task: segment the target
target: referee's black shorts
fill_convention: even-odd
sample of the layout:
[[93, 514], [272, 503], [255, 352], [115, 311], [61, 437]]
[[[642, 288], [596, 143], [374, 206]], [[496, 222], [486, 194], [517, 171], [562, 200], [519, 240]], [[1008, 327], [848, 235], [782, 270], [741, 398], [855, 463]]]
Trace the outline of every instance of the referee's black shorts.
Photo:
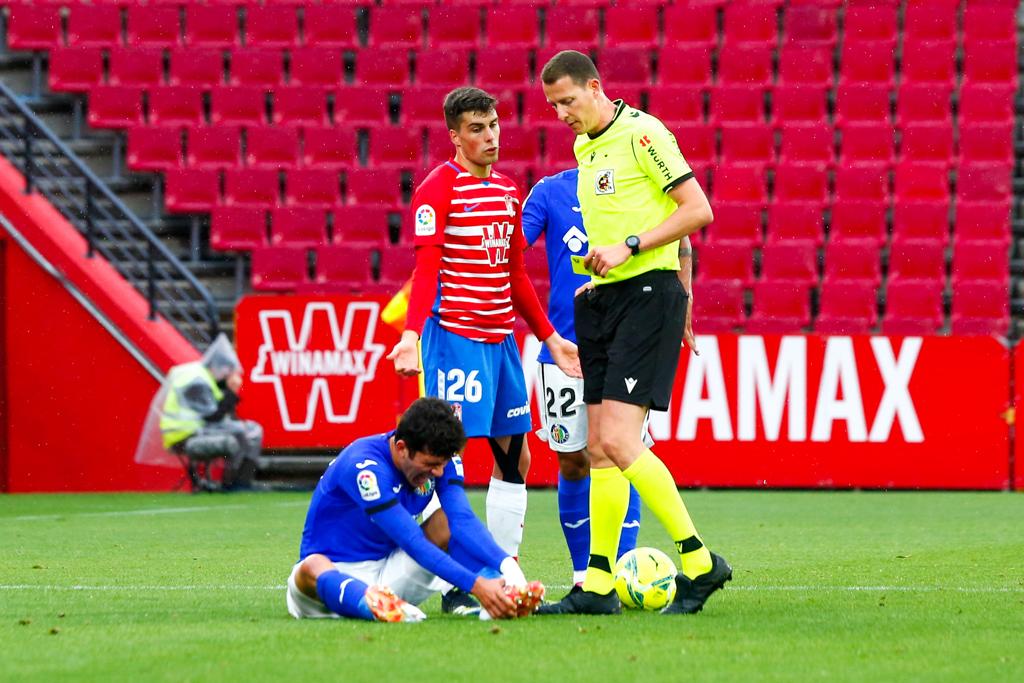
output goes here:
[[687, 298], [675, 271], [658, 270], [645, 273], [621, 282], [601, 285], [575, 298], [575, 326], [584, 381], [584, 403], [593, 404], [610, 399], [660, 410], [668, 410], [683, 336]]

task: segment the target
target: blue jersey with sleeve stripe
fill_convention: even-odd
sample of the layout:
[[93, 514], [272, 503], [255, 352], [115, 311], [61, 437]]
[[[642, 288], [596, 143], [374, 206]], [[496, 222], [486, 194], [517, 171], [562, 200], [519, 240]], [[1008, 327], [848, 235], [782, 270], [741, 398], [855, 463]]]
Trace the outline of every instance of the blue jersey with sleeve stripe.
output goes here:
[[[561, 336], [575, 343], [574, 314], [574, 294], [576, 289], [591, 280], [590, 276], [579, 275], [573, 272], [570, 255], [585, 256], [589, 250], [589, 241], [584, 228], [577, 195], [578, 169], [573, 168], [541, 179], [533, 188], [524, 203], [522, 219], [524, 236], [531, 246], [544, 234], [550, 282], [548, 313], [550, 321]], [[554, 363], [546, 346], [542, 345], [538, 360], [543, 363]]]

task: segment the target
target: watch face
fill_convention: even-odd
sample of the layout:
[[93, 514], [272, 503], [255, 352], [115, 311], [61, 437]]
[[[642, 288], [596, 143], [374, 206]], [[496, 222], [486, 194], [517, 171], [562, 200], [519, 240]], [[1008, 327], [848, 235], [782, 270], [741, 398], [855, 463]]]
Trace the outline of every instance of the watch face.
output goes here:
[[635, 256], [639, 251], [640, 241], [639, 237], [635, 236], [630, 236], [626, 238], [625, 243], [631, 250]]

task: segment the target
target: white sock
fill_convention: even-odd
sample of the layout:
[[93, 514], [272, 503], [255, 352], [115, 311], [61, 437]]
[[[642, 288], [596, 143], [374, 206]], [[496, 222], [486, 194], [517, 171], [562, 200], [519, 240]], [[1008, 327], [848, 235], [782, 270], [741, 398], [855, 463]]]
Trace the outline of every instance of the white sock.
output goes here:
[[511, 556], [518, 557], [519, 547], [522, 541], [524, 523], [527, 507], [527, 492], [525, 484], [514, 484], [491, 478], [487, 494], [486, 503], [487, 526], [497, 544]]
[[580, 571], [573, 571], [573, 585], [583, 584], [586, 576], [586, 570], [582, 570]]

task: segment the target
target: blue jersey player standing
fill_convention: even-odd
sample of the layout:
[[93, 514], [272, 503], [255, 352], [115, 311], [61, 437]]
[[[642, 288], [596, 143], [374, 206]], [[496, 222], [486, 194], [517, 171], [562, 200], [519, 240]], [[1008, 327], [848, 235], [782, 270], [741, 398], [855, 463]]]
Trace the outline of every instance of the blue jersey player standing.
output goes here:
[[[449, 404], [437, 398], [421, 398], [411, 404], [394, 431], [361, 438], [343, 450], [327, 469], [313, 494], [302, 535], [299, 561], [294, 567], [287, 583], [287, 607], [294, 618], [347, 617], [391, 622], [424, 620], [425, 614], [415, 606], [436, 592], [437, 577], [475, 596], [489, 617], [504, 618], [529, 615], [539, 604], [544, 588], [537, 582], [527, 583], [517, 562], [499, 547], [472, 511], [464, 491], [461, 459], [456, 455], [467, 441], [462, 426]], [[420, 526], [415, 517], [427, 517]], [[435, 496], [440, 505], [429, 505]]]

